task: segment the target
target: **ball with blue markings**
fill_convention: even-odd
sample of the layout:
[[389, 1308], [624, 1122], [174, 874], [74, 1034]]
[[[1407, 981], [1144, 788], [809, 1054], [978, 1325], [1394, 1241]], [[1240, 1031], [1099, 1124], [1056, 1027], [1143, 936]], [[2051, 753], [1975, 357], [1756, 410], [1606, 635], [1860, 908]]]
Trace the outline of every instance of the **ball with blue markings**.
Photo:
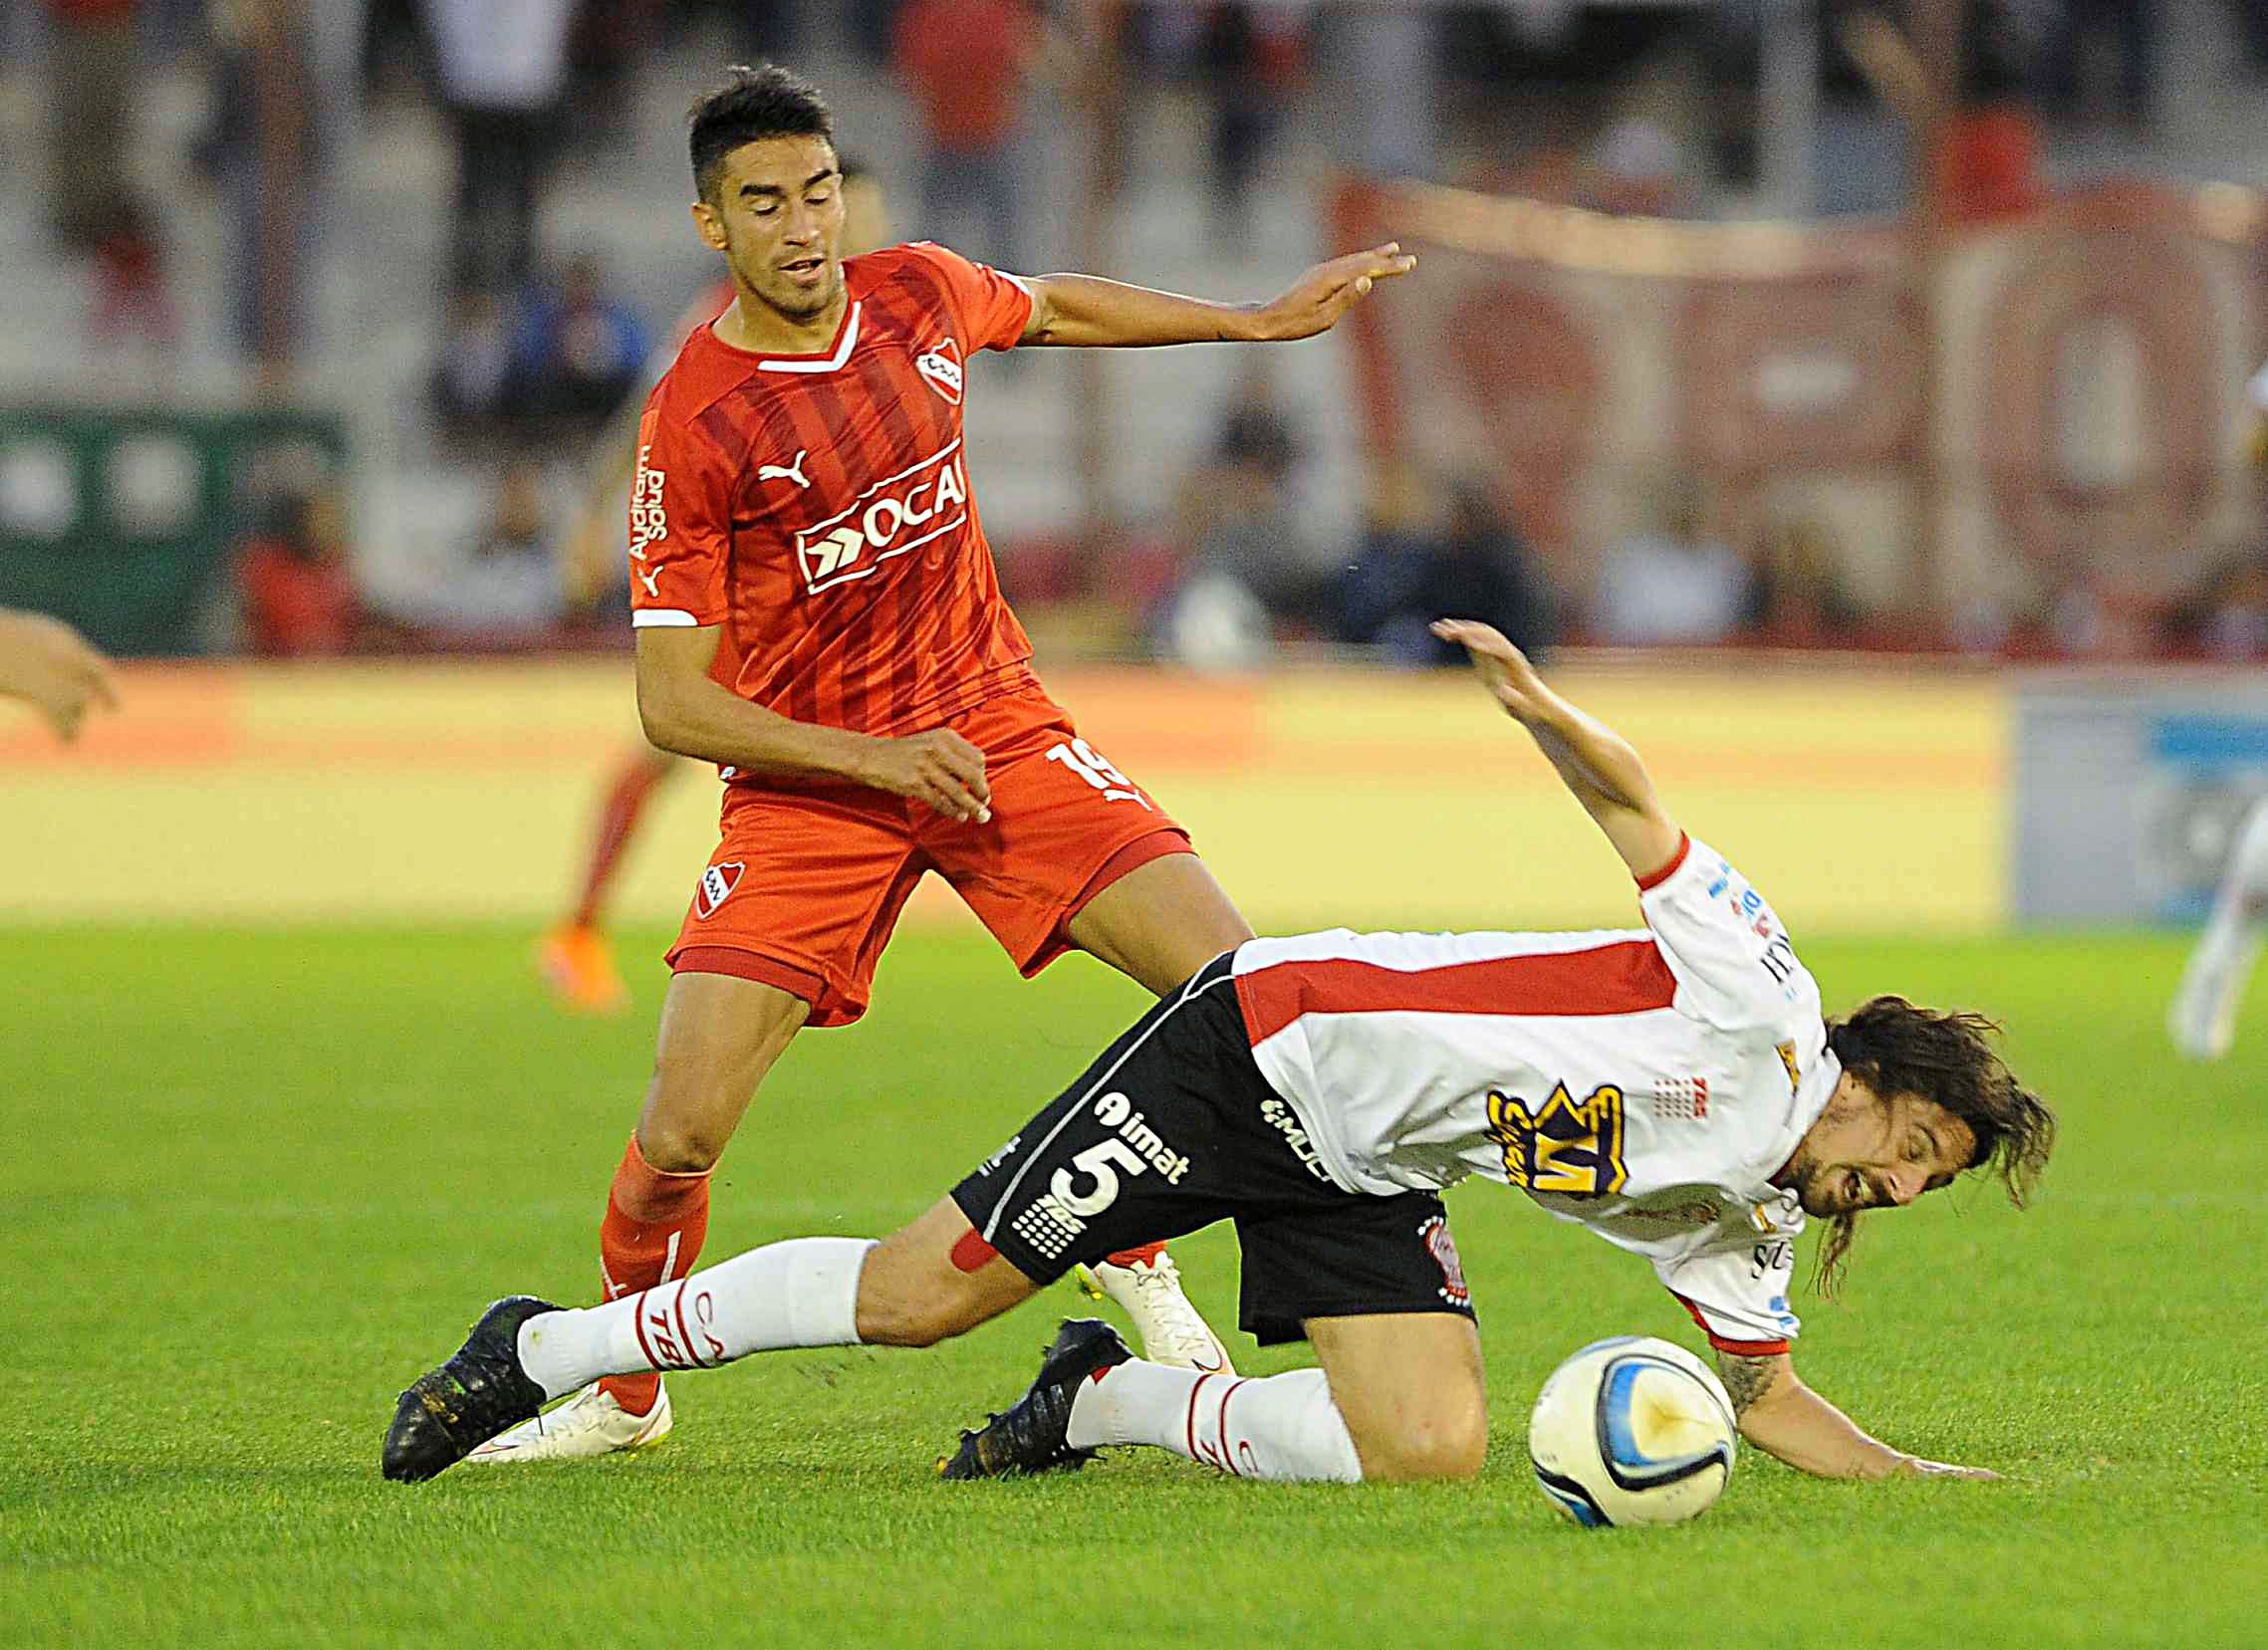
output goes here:
[[1716, 1502], [1729, 1478], [1737, 1450], [1737, 1426], [1730, 1398], [1714, 1372], [1692, 1353], [1660, 1338], [1623, 1336], [1592, 1342], [1568, 1358], [1546, 1380], [1530, 1418], [1530, 1454], [1539, 1489], [1558, 1510], [1583, 1528], [1673, 1524], [1696, 1517]]

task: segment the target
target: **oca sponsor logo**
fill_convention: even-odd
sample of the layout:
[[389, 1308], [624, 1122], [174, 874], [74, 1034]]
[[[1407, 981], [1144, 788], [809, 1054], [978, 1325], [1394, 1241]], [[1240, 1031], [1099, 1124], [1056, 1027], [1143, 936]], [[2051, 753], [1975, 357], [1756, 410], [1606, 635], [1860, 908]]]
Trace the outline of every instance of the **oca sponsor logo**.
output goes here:
[[808, 594], [878, 572], [882, 564], [953, 531], [968, 520], [968, 485], [957, 438], [938, 452], [893, 477], [868, 488], [852, 507], [796, 534], [795, 550]]

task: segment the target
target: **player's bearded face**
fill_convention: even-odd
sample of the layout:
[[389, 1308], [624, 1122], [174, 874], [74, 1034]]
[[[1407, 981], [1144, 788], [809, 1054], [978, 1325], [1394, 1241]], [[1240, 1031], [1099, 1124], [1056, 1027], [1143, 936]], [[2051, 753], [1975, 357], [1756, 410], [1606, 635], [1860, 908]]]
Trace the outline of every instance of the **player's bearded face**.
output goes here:
[[1806, 1215], [1829, 1218], [1879, 1207], [1902, 1206], [1924, 1192], [1949, 1183], [1968, 1164], [1976, 1139], [1964, 1123], [1934, 1103], [1909, 1094], [1886, 1100], [1846, 1073], [1829, 1104], [1774, 1182], [1797, 1192]]
[[811, 322], [829, 314], [844, 294], [840, 255], [845, 216], [841, 177], [832, 145], [819, 137], [779, 137], [742, 144], [726, 157], [715, 200], [702, 220], [705, 236], [723, 253], [741, 289], [790, 322]]

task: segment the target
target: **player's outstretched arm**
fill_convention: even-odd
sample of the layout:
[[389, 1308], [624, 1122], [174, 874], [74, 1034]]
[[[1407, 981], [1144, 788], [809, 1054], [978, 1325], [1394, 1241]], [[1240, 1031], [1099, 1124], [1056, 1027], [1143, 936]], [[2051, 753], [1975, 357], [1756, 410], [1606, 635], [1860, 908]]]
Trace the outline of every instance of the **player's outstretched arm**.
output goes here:
[[66, 743], [75, 739], [90, 706], [117, 708], [118, 698], [107, 658], [66, 622], [38, 613], [0, 607], [0, 695], [28, 700], [45, 718]]
[[1265, 304], [1221, 304], [1079, 274], [1059, 274], [1027, 279], [1034, 307], [1020, 344], [1068, 347], [1140, 347], [1212, 342], [1287, 342], [1311, 337], [1328, 330], [1380, 281], [1408, 273], [1418, 261], [1391, 242], [1315, 265], [1282, 295]]
[[1880, 1479], [1897, 1475], [1938, 1476], [1988, 1480], [2000, 1477], [1989, 1470], [1932, 1462], [1900, 1452], [1875, 1439], [1796, 1376], [1788, 1353], [1751, 1357], [1719, 1351], [1715, 1357], [1745, 1440], [1799, 1470], [1830, 1478]]
[[709, 676], [720, 634], [718, 627], [643, 627], [637, 631], [636, 681], [639, 716], [645, 736], [657, 749], [758, 773], [843, 780], [918, 801], [951, 818], [978, 823], [990, 821], [989, 792], [982, 750], [953, 730], [940, 728], [891, 739], [792, 720], [740, 697]]
[[1492, 695], [1532, 736], [1633, 872], [1640, 880], [1666, 867], [1679, 849], [1683, 833], [1663, 810], [1637, 752], [1620, 735], [1545, 684], [1525, 655], [1494, 627], [1473, 620], [1441, 619], [1431, 626], [1433, 634], [1462, 645]]

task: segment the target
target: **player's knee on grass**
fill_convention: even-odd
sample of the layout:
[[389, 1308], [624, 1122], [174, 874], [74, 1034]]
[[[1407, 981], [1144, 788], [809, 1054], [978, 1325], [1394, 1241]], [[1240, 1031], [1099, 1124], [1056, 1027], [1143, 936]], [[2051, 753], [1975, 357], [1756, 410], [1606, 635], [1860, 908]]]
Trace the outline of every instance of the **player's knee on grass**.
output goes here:
[[1399, 1425], [1369, 1440], [1357, 1435], [1356, 1443], [1366, 1482], [1396, 1482], [1469, 1480], [1478, 1476], [1484, 1465], [1488, 1438], [1485, 1406], [1477, 1402], [1448, 1405], [1425, 1414], [1404, 1416]]
[[1487, 1445], [1486, 1389], [1477, 1334], [1472, 1319], [1456, 1313], [1419, 1312], [1307, 1319], [1306, 1326], [1329, 1378], [1334, 1400], [1356, 1449], [1366, 1481], [1467, 1480], [1481, 1472]]

